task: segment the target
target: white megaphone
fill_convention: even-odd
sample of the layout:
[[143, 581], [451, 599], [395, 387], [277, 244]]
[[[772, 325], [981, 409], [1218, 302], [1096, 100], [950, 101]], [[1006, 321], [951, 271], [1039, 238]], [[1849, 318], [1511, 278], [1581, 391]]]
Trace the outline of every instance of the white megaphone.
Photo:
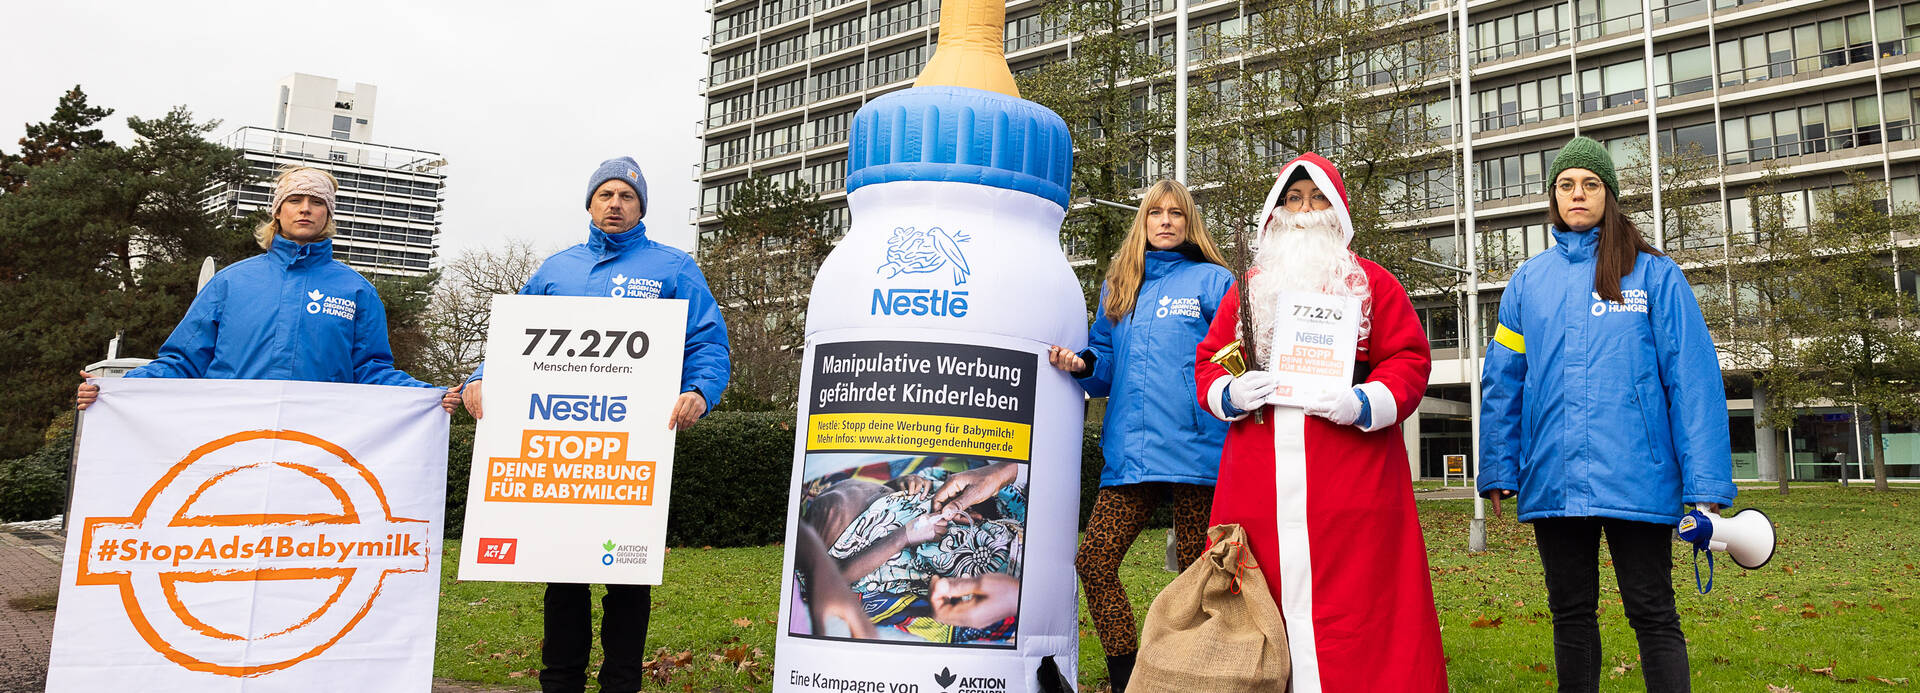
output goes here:
[[[1761, 568], [1770, 561], [1775, 549], [1775, 532], [1769, 517], [1757, 509], [1745, 509], [1730, 517], [1723, 517], [1697, 508], [1682, 517], [1677, 527], [1679, 539], [1694, 545], [1696, 585], [1702, 595], [1709, 592], [1712, 586], [1713, 561], [1711, 551], [1725, 552], [1741, 567], [1751, 570]], [[1699, 581], [1698, 553], [1708, 551], [1708, 577], [1703, 587]]]

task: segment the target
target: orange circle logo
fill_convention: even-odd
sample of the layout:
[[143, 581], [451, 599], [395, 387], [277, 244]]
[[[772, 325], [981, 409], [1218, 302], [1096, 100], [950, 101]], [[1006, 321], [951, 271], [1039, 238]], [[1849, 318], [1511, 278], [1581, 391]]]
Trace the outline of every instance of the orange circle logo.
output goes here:
[[379, 480], [344, 448], [313, 435], [287, 429], [235, 433], [200, 446], [174, 465], [145, 493], [129, 517], [90, 517], [83, 525], [76, 585], [116, 586], [131, 625], [156, 652], [188, 670], [235, 677], [254, 677], [281, 670], [321, 654], [351, 632], [371, 611], [388, 575], [426, 572], [431, 551], [426, 520], [395, 517]]

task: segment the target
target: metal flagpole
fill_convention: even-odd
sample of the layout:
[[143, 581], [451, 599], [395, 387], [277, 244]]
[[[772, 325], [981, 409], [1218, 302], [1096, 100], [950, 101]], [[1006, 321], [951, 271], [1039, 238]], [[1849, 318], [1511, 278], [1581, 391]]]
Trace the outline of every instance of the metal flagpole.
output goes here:
[[1465, 223], [1468, 294], [1467, 298], [1469, 335], [1462, 341], [1468, 346], [1468, 358], [1473, 372], [1467, 374], [1470, 387], [1470, 409], [1474, 498], [1474, 516], [1470, 526], [1469, 552], [1481, 552], [1486, 549], [1485, 514], [1485, 499], [1478, 494], [1477, 482], [1482, 450], [1480, 443], [1480, 402], [1481, 398], [1479, 341], [1481, 333], [1480, 323], [1477, 239], [1475, 217], [1475, 190], [1473, 182], [1473, 152], [1471, 91], [1468, 8], [1466, 0], [1456, 0], [1458, 16], [1457, 30], [1460, 83], [1458, 104], [1460, 113], [1459, 124], [1461, 131], [1461, 197]]

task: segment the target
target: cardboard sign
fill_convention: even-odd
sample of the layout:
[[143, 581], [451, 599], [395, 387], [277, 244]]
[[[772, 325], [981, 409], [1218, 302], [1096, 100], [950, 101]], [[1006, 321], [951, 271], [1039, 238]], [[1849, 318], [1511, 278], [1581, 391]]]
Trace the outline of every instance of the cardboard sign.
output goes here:
[[687, 308], [685, 300], [502, 295], [494, 297], [483, 389], [486, 412], [476, 431], [459, 577], [464, 580], [639, 584], [659, 584], [662, 574], [674, 438], [666, 422], [679, 393]]

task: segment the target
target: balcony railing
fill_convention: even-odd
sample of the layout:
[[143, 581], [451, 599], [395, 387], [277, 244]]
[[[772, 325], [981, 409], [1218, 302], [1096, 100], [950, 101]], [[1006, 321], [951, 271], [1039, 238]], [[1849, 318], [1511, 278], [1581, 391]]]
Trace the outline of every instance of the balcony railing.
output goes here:
[[1627, 31], [1640, 29], [1642, 25], [1642, 18], [1640, 14], [1635, 13], [1619, 17], [1579, 24], [1576, 27], [1576, 33], [1580, 40], [1586, 40]]
[[717, 86], [750, 76], [754, 71], [754, 65], [750, 62], [712, 75], [711, 84]]
[[1476, 119], [1477, 127], [1476, 132], [1480, 132], [1512, 127], [1570, 116], [1574, 114], [1574, 101], [1568, 100], [1559, 103], [1507, 113], [1483, 115]]
[[813, 56], [819, 56], [860, 45], [864, 40], [865, 32], [857, 31], [825, 41], [817, 42], [812, 48], [811, 52]]
[[890, 36], [926, 25], [932, 13], [926, 12], [917, 12], [886, 23], [876, 25], [873, 29], [873, 39], [878, 39]]
[[[1821, 136], [1803, 138], [1801, 133], [1772, 138], [1768, 144], [1750, 148], [1727, 151], [1726, 160], [1728, 164], [1743, 164], [1793, 156], [1822, 153], [1881, 144], [1881, 128], [1877, 125], [1853, 128], [1845, 132], [1826, 133]], [[1911, 141], [1916, 137], [1915, 127], [1909, 120], [1887, 126], [1887, 137], [1893, 141]]]
[[1655, 91], [1657, 98], [1666, 99], [1712, 90], [1712, 77], [1703, 77], [1670, 82], [1657, 85]]
[[847, 79], [819, 86], [810, 93], [812, 102], [818, 102], [860, 90], [862, 80], [856, 76]]
[[869, 87], [876, 87], [889, 84], [910, 78], [918, 73], [921, 67], [917, 65], [907, 65], [872, 74], [867, 81]]
[[759, 63], [761, 71], [769, 71], [790, 65], [807, 57], [807, 52], [803, 43], [791, 49], [778, 53], [764, 56]]
[[784, 9], [763, 15], [761, 28], [770, 28], [793, 20], [806, 15], [809, 9], [809, 3], [805, 0], [790, 0]]
[[806, 148], [810, 150], [842, 143], [848, 140], [849, 131], [845, 128], [816, 135], [806, 140]]
[[718, 127], [741, 121], [751, 116], [751, 107], [745, 106], [736, 109], [713, 115], [706, 119], [706, 124], [708, 128]]
[[762, 147], [754, 151], [753, 158], [757, 160], [781, 156], [798, 150], [799, 144], [798, 140], [791, 140]]
[[[1815, 55], [1769, 62], [1765, 64], [1723, 71], [1719, 76], [1721, 86], [1735, 86], [1748, 83], [1788, 77], [1800, 74], [1871, 61], [1873, 57], [1873, 45], [1869, 43], [1861, 43], [1843, 48], [1824, 51]], [[1887, 46], [1894, 49], [1889, 55], [1904, 54], [1907, 49], [1906, 42], [1890, 42]]]
[[758, 25], [750, 20], [743, 20], [735, 23], [732, 27], [714, 32], [712, 36], [712, 44], [717, 45], [754, 33]]
[[1053, 42], [1065, 36], [1064, 28], [1056, 26], [1049, 26], [1005, 39], [1004, 50], [1009, 53]]
[[1480, 201], [1488, 201], [1522, 197], [1534, 193], [1544, 193], [1543, 181], [1535, 181], [1517, 183], [1497, 186], [1482, 184], [1478, 186], [1480, 191]]
[[788, 96], [762, 101], [757, 110], [758, 116], [777, 112], [800, 106], [804, 101], [804, 94], [796, 93]]
[[1651, 12], [1655, 24], [1662, 24], [1703, 15], [1707, 12], [1707, 0], [1680, 0], [1675, 2], [1669, 2], [1653, 8]]
[[1531, 36], [1483, 47], [1476, 46], [1473, 53], [1473, 59], [1475, 63], [1487, 62], [1552, 48], [1569, 42], [1570, 33], [1565, 30], [1538, 33]]
[[1583, 112], [1590, 113], [1615, 108], [1635, 105], [1644, 103], [1646, 99], [1647, 89], [1641, 88], [1608, 93], [1603, 95], [1584, 95], [1581, 100]]

